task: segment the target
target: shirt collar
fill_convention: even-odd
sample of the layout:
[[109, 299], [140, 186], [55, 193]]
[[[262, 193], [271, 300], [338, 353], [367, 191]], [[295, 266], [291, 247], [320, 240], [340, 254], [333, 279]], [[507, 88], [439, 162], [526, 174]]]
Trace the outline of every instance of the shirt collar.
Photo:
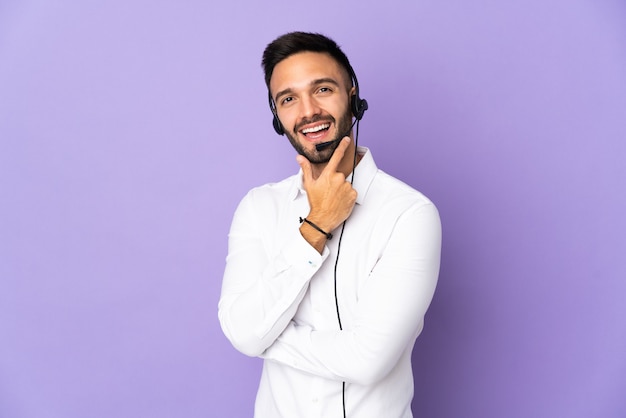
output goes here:
[[[372, 155], [369, 149], [365, 147], [358, 147], [357, 151], [362, 157], [354, 171], [357, 173], [354, 177], [353, 187], [357, 192], [356, 204], [362, 204], [365, 199], [370, 186], [378, 170]], [[304, 195], [305, 193], [303, 187], [302, 176], [302, 172], [301, 168], [295, 178], [294, 186], [290, 194], [291, 198], [295, 199], [300, 195]], [[352, 181], [353, 173], [352, 173], [345, 179], [348, 181]]]

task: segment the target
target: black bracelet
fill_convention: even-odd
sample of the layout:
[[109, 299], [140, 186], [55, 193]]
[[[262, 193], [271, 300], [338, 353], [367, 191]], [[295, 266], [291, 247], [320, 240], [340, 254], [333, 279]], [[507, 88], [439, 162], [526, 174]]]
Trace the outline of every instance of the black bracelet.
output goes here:
[[318, 231], [326, 236], [327, 240], [331, 240], [333, 236], [331, 233], [328, 233], [323, 230], [312, 222], [305, 218], [300, 217], [299, 220], [300, 224], [301, 223], [305, 222], [314, 228]]

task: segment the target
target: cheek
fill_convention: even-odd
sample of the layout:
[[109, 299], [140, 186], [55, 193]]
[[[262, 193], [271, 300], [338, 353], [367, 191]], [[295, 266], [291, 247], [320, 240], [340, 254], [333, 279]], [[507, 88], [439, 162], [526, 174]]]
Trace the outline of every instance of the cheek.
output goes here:
[[295, 109], [295, 106], [292, 107], [288, 109], [284, 109], [280, 112], [279, 113], [279, 117], [284, 124], [286, 125], [293, 126], [296, 120], [296, 117], [297, 113]]

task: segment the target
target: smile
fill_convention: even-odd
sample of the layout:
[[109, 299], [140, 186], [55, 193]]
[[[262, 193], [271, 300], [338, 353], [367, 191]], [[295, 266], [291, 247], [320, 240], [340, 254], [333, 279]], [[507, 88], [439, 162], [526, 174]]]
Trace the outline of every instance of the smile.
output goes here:
[[301, 133], [305, 135], [313, 133], [316, 133], [329, 128], [331, 124], [327, 123], [325, 123], [319, 125], [301, 130]]

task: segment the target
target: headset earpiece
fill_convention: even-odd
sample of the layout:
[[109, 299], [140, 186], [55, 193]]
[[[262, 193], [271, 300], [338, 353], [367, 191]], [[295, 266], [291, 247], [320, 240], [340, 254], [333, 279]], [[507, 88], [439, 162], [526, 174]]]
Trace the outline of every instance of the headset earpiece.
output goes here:
[[272, 123], [273, 123], [274, 130], [275, 130], [277, 134], [282, 135], [284, 135], [284, 130], [282, 125], [275, 112], [274, 114]]
[[354, 88], [354, 94], [351, 99], [351, 109], [354, 116], [357, 121], [359, 121], [362, 119], [365, 112], [368, 108], [368, 104], [366, 100], [361, 98], [359, 94], [359, 86], [357, 78], [355, 73], [352, 67], [348, 63], [348, 71], [351, 78], [353, 82]]
[[365, 112], [368, 108], [368, 102], [364, 99], [359, 99], [358, 94], [354, 94], [351, 99], [351, 110], [356, 120], [360, 121], [362, 118]]
[[274, 129], [278, 135], [284, 135], [285, 132], [283, 126], [278, 117], [275, 105], [270, 93], [268, 90], [268, 96], [269, 106], [273, 116], [272, 124], [273, 124]]

